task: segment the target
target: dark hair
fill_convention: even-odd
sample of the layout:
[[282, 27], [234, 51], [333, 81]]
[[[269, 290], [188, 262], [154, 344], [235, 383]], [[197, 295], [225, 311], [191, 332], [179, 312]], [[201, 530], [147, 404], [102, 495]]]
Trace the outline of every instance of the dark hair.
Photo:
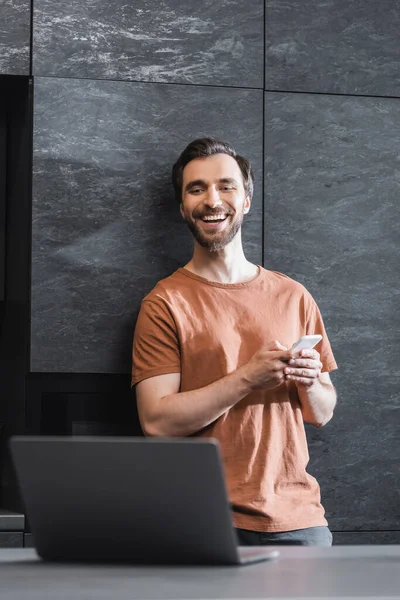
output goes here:
[[249, 161], [243, 157], [237, 154], [233, 147], [227, 143], [213, 138], [200, 138], [191, 142], [183, 151], [173, 166], [172, 171], [172, 181], [178, 203], [182, 203], [182, 193], [183, 171], [186, 165], [193, 160], [200, 158], [204, 158], [218, 154], [227, 154], [235, 159], [241, 171], [246, 195], [251, 200], [253, 195], [254, 183], [254, 179], [252, 169]]

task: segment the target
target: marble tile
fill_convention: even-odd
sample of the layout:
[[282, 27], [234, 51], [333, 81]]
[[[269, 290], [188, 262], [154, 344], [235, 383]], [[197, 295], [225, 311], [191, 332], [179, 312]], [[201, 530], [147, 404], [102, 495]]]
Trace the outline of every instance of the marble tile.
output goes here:
[[296, 94], [266, 93], [265, 207], [265, 265], [295, 278], [307, 287], [319, 304], [339, 368], [333, 375], [339, 399], [334, 419], [324, 429], [309, 429], [311, 458], [310, 470], [319, 477], [329, 520], [333, 529], [397, 529], [400, 521], [400, 507], [398, 496], [400, 453], [399, 436], [400, 378], [398, 366], [400, 355], [399, 281], [400, 275], [398, 226], [400, 219], [398, 196], [400, 177], [400, 156], [398, 146], [400, 131], [400, 103], [394, 99], [385, 99]]
[[31, 370], [35, 371], [128, 373], [134, 323], [141, 300], [157, 281], [185, 263], [191, 256], [192, 238], [180, 216], [170, 181], [170, 169], [181, 151], [194, 138], [209, 134], [227, 140], [252, 161], [256, 176], [256, 191], [252, 208], [243, 226], [244, 246], [249, 259], [259, 263], [262, 259], [262, 150], [263, 92], [258, 90], [138, 83], [36, 78], [34, 140]]
[[372, 545], [400, 544], [400, 531], [359, 531], [355, 532], [348, 531], [344, 532], [333, 532], [333, 545]]
[[[368, 545], [372, 544], [377, 545], [396, 544], [400, 544], [400, 531], [387, 531], [383, 532], [377, 531], [373, 532], [333, 532], [333, 545]], [[32, 534], [29, 533], [24, 535], [24, 547], [34, 547], [34, 544]]]
[[23, 532], [0, 532], [0, 548], [23, 548]]
[[23, 513], [18, 513], [0, 508], [0, 531], [11, 531], [16, 532], [24, 529], [25, 523], [25, 517]]
[[0, 75], [4, 74], [15, 75], [29, 75], [30, 69], [30, 29], [31, 3], [27, 0], [0, 0]]
[[225, 0], [221, 2], [188, 0], [184, 3], [178, 0], [141, 0], [133, 3], [117, 0], [111, 4], [103, 0], [99, 2], [91, 0], [82, 3], [77, 0], [56, 2], [52, 0], [36, 0], [34, 11], [34, 41], [33, 64], [35, 75], [48, 76], [159, 82], [189, 83], [263, 88], [264, 7], [263, 0], [248, 0], [245, 4], [239, 0]]
[[398, 3], [392, 0], [354, 0], [350, 2], [346, 0], [288, 0], [266, 0], [266, 89], [271, 90], [394, 96], [400, 96], [400, 48], [399, 41], [400, 13]]

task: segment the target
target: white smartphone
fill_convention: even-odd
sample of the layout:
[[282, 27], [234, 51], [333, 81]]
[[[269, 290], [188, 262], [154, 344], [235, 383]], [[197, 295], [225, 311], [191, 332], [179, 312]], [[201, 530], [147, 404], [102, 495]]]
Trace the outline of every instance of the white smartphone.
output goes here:
[[322, 335], [318, 334], [314, 334], [316, 335], [307, 335], [303, 336], [296, 342], [293, 345], [290, 350], [298, 351], [301, 350], [306, 349], [310, 349], [314, 348], [316, 344], [322, 340]]

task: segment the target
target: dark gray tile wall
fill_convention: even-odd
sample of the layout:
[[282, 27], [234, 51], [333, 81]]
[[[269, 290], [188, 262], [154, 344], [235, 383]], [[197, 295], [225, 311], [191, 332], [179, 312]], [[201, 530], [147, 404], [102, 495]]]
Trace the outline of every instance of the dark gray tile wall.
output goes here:
[[23, 532], [0, 532], [0, 548], [22, 548], [24, 544], [23, 537]]
[[128, 373], [130, 369], [130, 354], [134, 323], [142, 297], [161, 278], [169, 274], [191, 256], [192, 242], [172, 194], [170, 171], [172, 163], [190, 140], [203, 135], [213, 135], [228, 140], [253, 161], [257, 177], [257, 189], [252, 208], [244, 227], [244, 239], [249, 258], [259, 264], [262, 260], [262, 144], [263, 92], [259, 90], [99, 81], [35, 78], [34, 173], [31, 367], [32, 371]]
[[29, 75], [30, 67], [30, 31], [31, 3], [27, 0], [0, 0], [0, 75]]
[[[265, 267], [283, 271], [304, 283], [319, 302], [340, 369], [333, 377], [340, 396], [334, 420], [321, 430], [308, 428], [311, 455], [310, 470], [318, 477], [335, 543], [398, 543], [399, 516], [398, 495], [399, 320], [397, 314], [399, 152], [399, 99], [331, 97], [326, 93], [400, 97], [399, 10], [392, 0], [306, 2], [266, 0], [266, 52], [264, 57], [263, 0], [187, 3], [171, 0], [130, 3], [58, 2], [38, 0], [34, 3], [34, 57], [35, 100], [31, 370], [41, 372], [128, 373], [132, 333], [140, 299], [156, 282], [190, 258], [191, 241], [173, 200], [169, 183], [170, 162], [193, 136], [211, 133], [226, 138], [253, 161], [258, 176], [254, 207], [243, 229], [247, 258], [260, 263], [264, 251]], [[29, 3], [16, 0], [0, 0], [0, 74], [29, 74]], [[264, 173], [262, 163], [263, 117], [261, 91], [265, 69], [265, 89], [325, 94], [266, 93], [266, 137]], [[0, 543], [21, 545], [21, 534], [3, 533]], [[264, 214], [260, 185], [266, 177]], [[262, 241], [262, 219], [265, 223], [265, 245]]]
[[4, 531], [15, 532], [19, 530], [23, 531], [25, 524], [25, 518], [24, 514], [18, 513], [13, 512], [6, 510], [0, 508], [0, 531]]
[[[396, 544], [400, 544], [400, 531], [383, 531], [367, 532], [355, 531], [353, 532], [333, 532], [333, 545], [365, 545], [370, 544], [377, 545]], [[24, 534], [24, 547], [34, 547], [34, 544], [32, 534]]]
[[400, 544], [400, 531], [371, 531], [367, 532], [355, 531], [348, 531], [344, 532], [333, 532], [333, 545], [365, 545], [370, 544], [377, 545], [396, 544]]
[[263, 87], [263, 19], [264, 9], [263, 0], [226, 0], [222, 2], [189, 0], [185, 2], [178, 0], [142, 0], [138, 2], [128, 2], [117, 0], [112, 3], [89, 0], [83, 3], [77, 0], [56, 2], [52, 0], [37, 0], [35, 4], [34, 21], [34, 54], [33, 71], [35, 75], [48, 76], [204, 84], [246, 87]]
[[[334, 377], [338, 388], [339, 402], [334, 420], [322, 430], [310, 430], [311, 469], [320, 480], [330, 523], [334, 529], [395, 529], [399, 527], [398, 479], [400, 459], [400, 447], [398, 443], [398, 420], [400, 380], [398, 369], [400, 338], [399, 296], [400, 266], [398, 258], [400, 209], [398, 200], [399, 170], [400, 103], [395, 99], [382, 99], [298, 94], [266, 93], [265, 208], [265, 235], [264, 258], [266, 267], [281, 271], [301, 281], [312, 293], [320, 306], [340, 369]], [[381, 490], [394, 490], [384, 494]]]
[[392, 0], [330, 0], [323, 2], [319, 0], [266, 0], [266, 89], [271, 90], [391, 96], [400, 96], [400, 48], [399, 41], [400, 13], [398, 1]]

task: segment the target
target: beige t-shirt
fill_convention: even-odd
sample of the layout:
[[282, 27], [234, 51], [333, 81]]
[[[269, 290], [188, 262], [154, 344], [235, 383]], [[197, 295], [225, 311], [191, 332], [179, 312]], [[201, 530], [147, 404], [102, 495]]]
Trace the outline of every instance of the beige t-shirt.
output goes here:
[[[160, 282], [143, 300], [134, 335], [132, 385], [152, 376], [177, 372], [181, 374], [181, 392], [202, 388], [232, 372], [247, 362], [263, 346], [277, 340], [288, 348], [304, 334], [322, 334], [323, 339], [317, 346], [325, 373], [337, 368], [318, 307], [309, 292], [300, 284], [280, 273], [260, 268], [258, 275], [250, 281], [236, 284], [225, 284], [209, 281], [182, 268]], [[286, 382], [272, 390], [255, 390], [196, 435], [217, 438], [221, 448], [229, 496], [232, 505], [234, 526], [256, 531], [285, 531], [327, 524], [321, 502], [318, 482], [305, 471], [309, 458], [305, 432], [297, 390], [293, 382]]]

